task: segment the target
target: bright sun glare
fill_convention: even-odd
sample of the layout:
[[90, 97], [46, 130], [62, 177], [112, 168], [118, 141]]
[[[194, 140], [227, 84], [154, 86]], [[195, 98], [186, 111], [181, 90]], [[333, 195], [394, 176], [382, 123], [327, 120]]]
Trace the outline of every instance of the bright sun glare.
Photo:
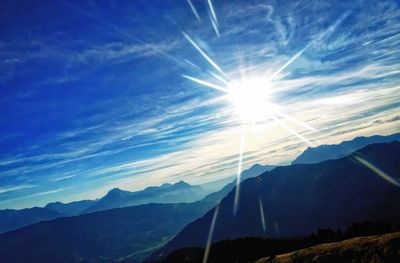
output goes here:
[[266, 118], [269, 117], [269, 107], [268, 98], [271, 85], [270, 81], [267, 79], [259, 77], [251, 77], [253, 78], [248, 78], [232, 83], [229, 87], [229, 98], [231, 102], [235, 108], [242, 121], [253, 124]]

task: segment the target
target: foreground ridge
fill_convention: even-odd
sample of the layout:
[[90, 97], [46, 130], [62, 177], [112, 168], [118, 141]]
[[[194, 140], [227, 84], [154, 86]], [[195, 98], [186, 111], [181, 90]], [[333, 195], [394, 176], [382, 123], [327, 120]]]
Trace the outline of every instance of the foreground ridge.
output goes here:
[[376, 263], [385, 262], [400, 262], [400, 232], [389, 233], [389, 234], [361, 237], [357, 237], [338, 242], [321, 244], [292, 252], [274, 256], [262, 258], [256, 261], [256, 263], [273, 263], [310, 262], [372, 262]]

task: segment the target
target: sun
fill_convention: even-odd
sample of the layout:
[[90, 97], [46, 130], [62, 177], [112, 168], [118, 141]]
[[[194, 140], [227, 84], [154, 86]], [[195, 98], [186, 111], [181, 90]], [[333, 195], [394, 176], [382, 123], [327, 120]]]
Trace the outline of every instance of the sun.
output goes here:
[[239, 80], [230, 84], [228, 90], [228, 96], [230, 101], [234, 107], [236, 112], [239, 116], [241, 121], [253, 124], [260, 121], [264, 120], [270, 116], [269, 102], [268, 101], [270, 93], [271, 87], [271, 82], [267, 78], [259, 77], [252, 77]]

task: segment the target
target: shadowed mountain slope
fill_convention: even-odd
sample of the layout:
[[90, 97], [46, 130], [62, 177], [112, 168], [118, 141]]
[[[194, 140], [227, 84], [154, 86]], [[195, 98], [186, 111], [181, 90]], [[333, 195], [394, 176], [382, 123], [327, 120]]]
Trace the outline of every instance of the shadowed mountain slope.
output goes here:
[[[149, 204], [108, 210], [85, 214], [79, 216], [59, 218], [51, 221], [42, 222], [0, 235], [0, 262], [36, 262], [40, 263], [55, 262], [140, 262], [156, 249], [163, 245], [181, 230], [184, 226], [203, 215], [220, 201], [227, 192], [223, 189], [220, 193], [216, 193], [211, 197], [207, 197], [200, 201], [192, 203], [158, 204]], [[177, 187], [187, 187], [183, 184], [178, 184]]]
[[13, 230], [35, 223], [46, 220], [49, 220], [63, 216], [65, 215], [51, 209], [35, 207], [34, 208], [30, 208], [18, 210], [8, 209], [4, 210], [0, 210], [0, 233], [2, 233]]
[[[235, 240], [223, 240], [212, 244], [209, 251], [207, 262], [212, 263], [244, 263], [253, 262], [261, 258], [268, 258], [269, 262], [274, 262], [275, 256], [286, 253], [294, 255], [295, 259], [297, 253], [289, 253], [298, 250], [308, 248], [306, 251], [312, 250], [311, 246], [316, 246], [320, 244], [336, 242], [356, 237], [392, 233], [400, 230], [400, 224], [393, 224], [386, 222], [376, 222], [367, 221], [352, 224], [345, 232], [339, 230], [325, 229], [318, 229], [318, 231], [307, 237], [288, 239], [273, 239], [254, 237], [234, 239]], [[180, 249], [173, 252], [164, 260], [158, 263], [201, 263], [204, 261], [205, 247], [190, 247]], [[294, 260], [294, 262], [312, 262], [313, 256], [299, 261]], [[331, 262], [349, 262], [349, 258], [342, 258], [342, 260], [328, 261]], [[339, 257], [342, 256], [341, 250], [332, 253]], [[380, 247], [377, 249], [369, 245], [370, 252], [374, 250], [379, 251]], [[315, 256], [319, 256], [319, 253], [311, 253]], [[357, 243], [349, 243], [351, 244], [358, 245]], [[398, 241], [397, 248], [400, 244]]]
[[196, 203], [164, 204], [149, 204], [124, 208], [108, 210], [79, 216], [59, 218], [51, 221], [42, 222], [0, 235], [0, 262], [91, 262], [113, 262], [118, 259], [125, 259], [135, 263], [134, 259], [139, 259], [167, 241], [187, 224], [205, 213], [212, 206], [201, 202]]
[[153, 203], [167, 203], [194, 202], [200, 200], [206, 196], [207, 192], [199, 186], [193, 185], [181, 181], [175, 184], [164, 184], [160, 186], [152, 186], [140, 191], [135, 192], [125, 191], [115, 188], [111, 190], [103, 197], [97, 200], [84, 200], [67, 203], [55, 202], [47, 204], [44, 208], [35, 207], [17, 210], [11, 209], [0, 210], [0, 234], [12, 230], [13, 230], [45, 220], [49, 220], [65, 216], [70, 216], [123, 207]]
[[[194, 202], [200, 200], [212, 189], [220, 189], [217, 191], [213, 192], [207, 196], [205, 202], [218, 203], [235, 185], [233, 176], [229, 180], [227, 179], [220, 180], [215, 184], [218, 186], [212, 186], [213, 182], [207, 183], [206, 189], [197, 185], [191, 185], [183, 181], [173, 184], [166, 183], [160, 186], [152, 186], [140, 191], [135, 192], [125, 191], [117, 188], [111, 189], [103, 198], [96, 200], [84, 200], [67, 203], [55, 202], [47, 204], [44, 208], [33, 208], [17, 210], [8, 209], [4, 210], [0, 210], [0, 234], [45, 220], [49, 220], [65, 216], [77, 215], [111, 209], [144, 204], [149, 203], [165, 203]], [[242, 178], [247, 178], [255, 176], [273, 168], [275, 166], [262, 165], [256, 164], [243, 172]], [[231, 182], [223, 187], [217, 187], [224, 182]]]
[[[316, 164], [304, 164], [279, 167], [260, 176], [261, 180], [253, 178], [244, 181], [241, 185], [239, 204], [237, 214], [233, 214], [234, 194], [233, 190], [221, 201], [212, 239], [213, 242], [224, 239], [231, 239], [256, 236], [273, 238], [306, 236], [321, 228], [344, 228], [352, 223], [368, 219], [373, 220], [398, 220], [400, 216], [400, 188], [390, 183], [378, 175], [374, 171], [357, 161], [355, 157], [362, 158], [380, 169], [397, 180], [400, 178], [400, 163], [397, 158], [400, 154], [400, 142], [387, 143], [370, 145], [348, 157]], [[161, 250], [153, 255], [152, 259], [162, 258], [178, 248], [197, 246], [205, 246], [215, 209], [211, 209], [207, 214], [188, 225], [172, 240]], [[264, 215], [264, 229], [262, 214]]]

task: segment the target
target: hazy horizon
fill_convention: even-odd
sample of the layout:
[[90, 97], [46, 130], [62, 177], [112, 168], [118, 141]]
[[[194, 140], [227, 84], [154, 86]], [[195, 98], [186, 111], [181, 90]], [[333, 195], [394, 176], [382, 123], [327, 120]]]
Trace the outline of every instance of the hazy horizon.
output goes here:
[[[104, 189], [104, 192], [96, 196], [88, 198], [72, 199], [67, 199], [64, 201], [57, 199], [49, 200], [37, 205], [32, 206], [10, 207], [2, 207], [0, 202], [0, 209], [22, 209], [36, 207], [43, 207], [50, 203], [56, 202], [60, 202], [65, 203], [84, 200], [97, 200], [106, 195], [109, 191], [114, 188], [110, 188], [108, 189]], [[160, 184], [152, 185], [147, 185], [142, 188], [129, 188], [129, 186], [125, 187], [124, 186], [120, 187], [114, 187], [120, 189], [124, 191], [139, 191], [144, 190], [148, 187], [155, 186], [160, 186], [167, 183], [172, 184], [182, 181], [187, 182], [184, 180], [177, 180], [179, 181], [168, 182]], [[280, 164], [255, 163], [249, 164], [243, 168], [243, 172], [244, 171], [250, 168], [254, 165], [258, 164], [263, 165], [290, 165], [291, 161], [293, 161], [299, 155], [297, 155], [292, 159], [288, 160]], [[386, 134], [388, 135], [380, 134], [375, 134], [367, 136], [360, 135], [360, 136], [353, 137], [349, 139], [344, 140], [337, 143], [333, 143], [316, 145], [314, 146], [317, 147], [323, 145], [337, 145], [345, 141], [349, 141], [356, 138], [363, 137], [369, 137], [378, 135], [379, 136], [388, 136], [393, 135], [398, 133], [391, 134]], [[206, 182], [198, 184], [190, 184], [193, 185], [200, 185], [214, 182], [215, 181], [227, 179], [236, 177], [235, 172], [231, 175], [223, 178], [220, 178]], [[304, 152], [301, 150], [300, 154]], [[303, 150], [306, 150], [307, 146], [306, 148]]]

